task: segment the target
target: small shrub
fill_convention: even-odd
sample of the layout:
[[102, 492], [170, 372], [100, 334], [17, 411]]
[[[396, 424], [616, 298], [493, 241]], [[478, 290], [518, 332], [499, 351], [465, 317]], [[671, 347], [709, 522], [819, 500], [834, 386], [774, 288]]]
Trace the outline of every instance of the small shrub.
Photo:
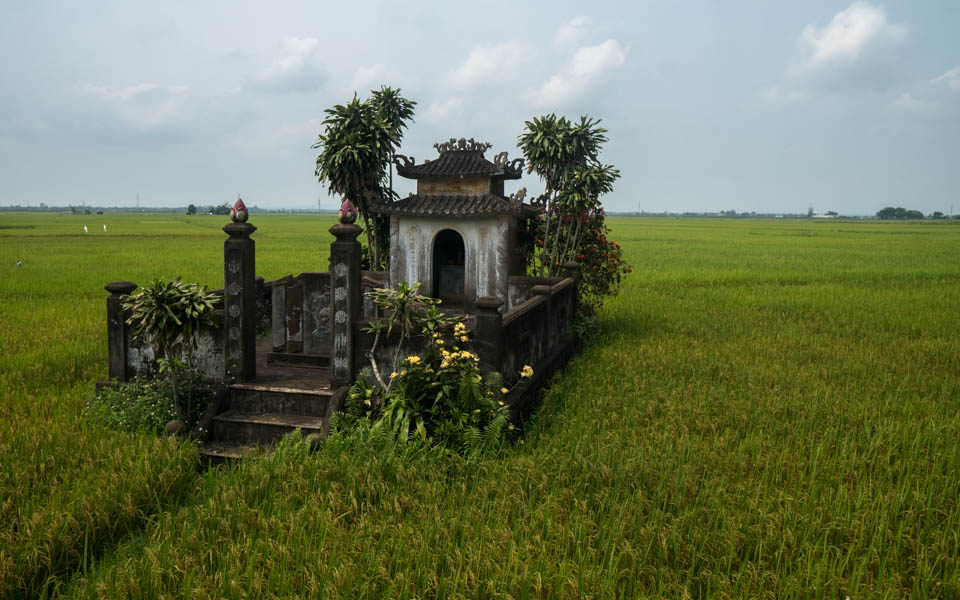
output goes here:
[[109, 427], [120, 431], [161, 433], [169, 421], [186, 417], [185, 422], [189, 428], [196, 424], [215, 392], [211, 384], [205, 382], [200, 374], [195, 370], [187, 368], [181, 370], [178, 376], [179, 397], [191, 408], [190, 414], [180, 415], [173, 398], [172, 384], [168, 378], [138, 378], [128, 384], [121, 384], [114, 388], [105, 388], [96, 393], [88, 402], [87, 413], [91, 419], [100, 421]]
[[[479, 359], [469, 348], [469, 337], [462, 320], [443, 316], [437, 309], [437, 300], [416, 295], [417, 286], [402, 284], [395, 290], [376, 290], [368, 295], [390, 315], [388, 323], [376, 322], [370, 328], [379, 335], [399, 325], [401, 331], [398, 349], [390, 376], [383, 377], [371, 352], [372, 370], [363, 372], [350, 391], [338, 426], [343, 430], [368, 427], [374, 432], [386, 431], [401, 441], [416, 440], [425, 444], [436, 444], [467, 456], [474, 456], [494, 450], [502, 444], [506, 431], [513, 429], [503, 396], [510, 391], [502, 386], [502, 378], [495, 375], [484, 378], [478, 370]], [[419, 327], [421, 336], [426, 340], [425, 350], [408, 354], [408, 346], [415, 326]], [[526, 366], [522, 374], [525, 378], [532, 375], [532, 369]]]

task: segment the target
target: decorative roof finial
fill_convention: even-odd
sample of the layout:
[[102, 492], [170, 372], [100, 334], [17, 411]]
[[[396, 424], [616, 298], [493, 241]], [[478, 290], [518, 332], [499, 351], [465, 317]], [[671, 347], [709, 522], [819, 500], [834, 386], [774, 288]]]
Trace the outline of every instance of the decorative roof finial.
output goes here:
[[345, 197], [338, 212], [338, 219], [340, 224], [353, 224], [357, 218], [357, 211], [355, 207], [349, 199]]
[[248, 210], [240, 197], [238, 195], [238, 199], [232, 208], [230, 213], [231, 219], [234, 223], [245, 223], [248, 219]]

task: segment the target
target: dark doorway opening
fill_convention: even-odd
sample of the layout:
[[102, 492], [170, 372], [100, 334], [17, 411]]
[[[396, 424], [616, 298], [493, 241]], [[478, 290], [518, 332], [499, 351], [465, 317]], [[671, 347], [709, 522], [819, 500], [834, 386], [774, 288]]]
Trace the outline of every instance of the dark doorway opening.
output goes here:
[[464, 271], [465, 257], [463, 237], [455, 231], [447, 229], [439, 232], [434, 240], [432, 269], [433, 283], [433, 297], [440, 298], [444, 301], [443, 305], [449, 308], [453, 305], [463, 306], [464, 297]]

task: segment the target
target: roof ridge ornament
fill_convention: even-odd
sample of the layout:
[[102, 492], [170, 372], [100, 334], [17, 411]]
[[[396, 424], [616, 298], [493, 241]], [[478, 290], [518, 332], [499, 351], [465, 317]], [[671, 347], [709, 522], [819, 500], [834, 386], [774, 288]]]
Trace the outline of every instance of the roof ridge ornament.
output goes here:
[[[405, 155], [395, 154], [393, 157], [393, 161], [397, 168], [410, 168], [416, 166], [415, 161], [415, 157], [411, 156], [409, 157]], [[401, 164], [401, 160], [402, 160], [404, 164]]]
[[518, 172], [522, 170], [524, 165], [524, 158], [518, 158], [508, 162], [508, 151], [503, 151], [494, 156], [493, 164], [500, 169], [516, 171]]
[[522, 203], [526, 195], [527, 191], [526, 187], [522, 187], [514, 193], [509, 196], [509, 201], [516, 203]]
[[483, 153], [488, 149], [492, 147], [492, 144], [485, 142], [479, 142], [472, 138], [468, 140], [464, 138], [457, 139], [452, 137], [446, 142], [438, 142], [432, 146], [440, 153], [456, 151], [470, 151]]

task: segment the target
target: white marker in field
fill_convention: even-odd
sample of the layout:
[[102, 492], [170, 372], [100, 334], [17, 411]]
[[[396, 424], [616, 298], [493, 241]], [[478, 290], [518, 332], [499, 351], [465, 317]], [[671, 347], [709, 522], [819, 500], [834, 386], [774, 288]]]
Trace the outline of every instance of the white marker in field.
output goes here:
[[84, 232], [87, 233], [88, 233], [88, 229], [86, 225], [84, 225], [83, 228]]
[[103, 231], [105, 232], [107, 231], [107, 227], [104, 223], [103, 227]]
[[17, 267], [20, 268], [22, 267], [22, 260], [18, 260], [16, 264]]

